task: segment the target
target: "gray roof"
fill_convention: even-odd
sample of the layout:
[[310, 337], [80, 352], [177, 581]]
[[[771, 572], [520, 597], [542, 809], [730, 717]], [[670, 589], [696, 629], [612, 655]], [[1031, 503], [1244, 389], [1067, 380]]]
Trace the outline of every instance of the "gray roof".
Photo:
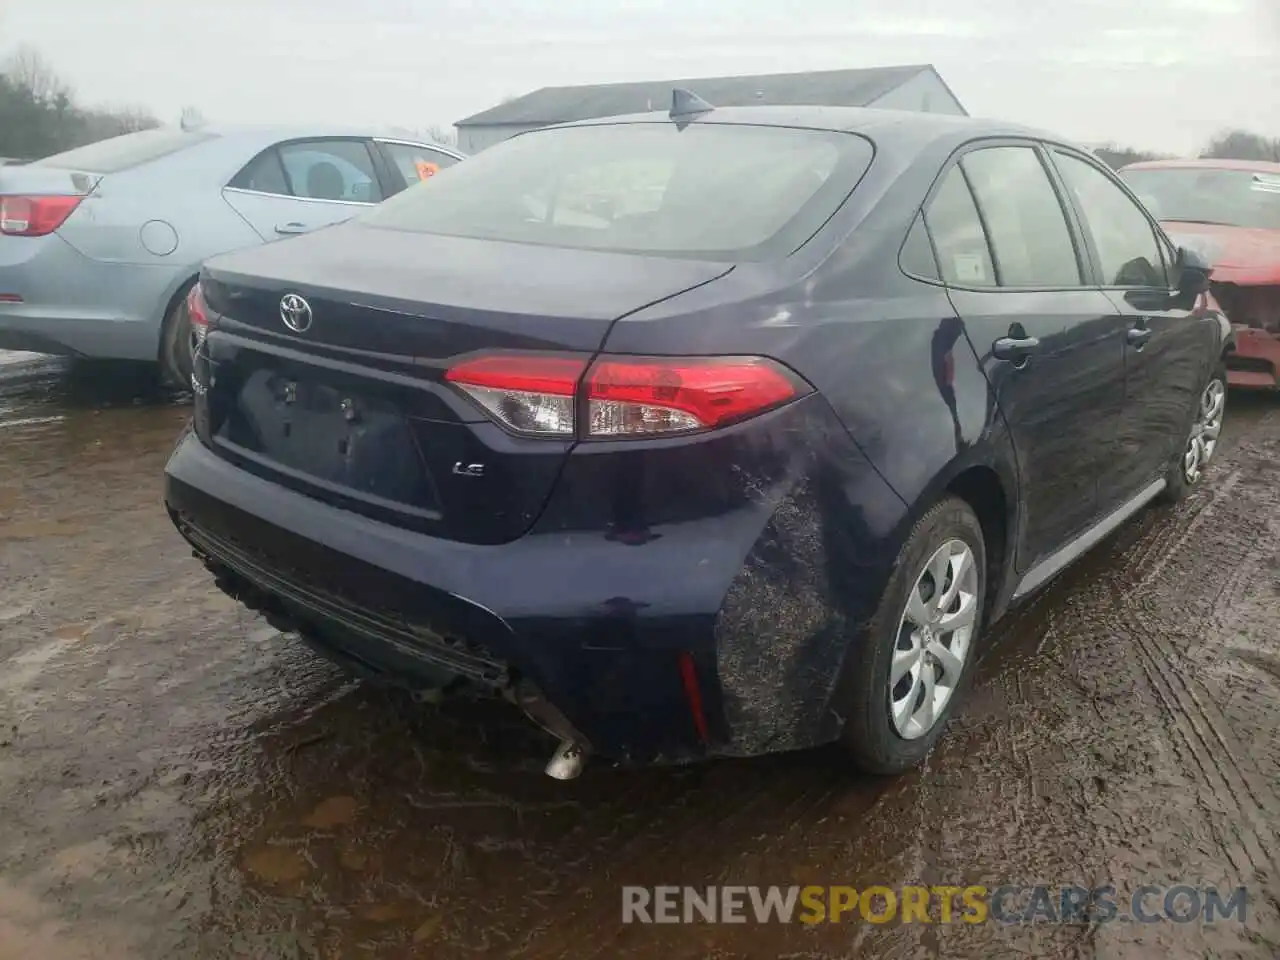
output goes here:
[[688, 79], [559, 87], [546, 87], [456, 122], [455, 126], [498, 125], [538, 125], [663, 110], [670, 105], [673, 87], [687, 88], [716, 107], [766, 105], [866, 106], [925, 71], [935, 71], [931, 65], [902, 66], [768, 75]]

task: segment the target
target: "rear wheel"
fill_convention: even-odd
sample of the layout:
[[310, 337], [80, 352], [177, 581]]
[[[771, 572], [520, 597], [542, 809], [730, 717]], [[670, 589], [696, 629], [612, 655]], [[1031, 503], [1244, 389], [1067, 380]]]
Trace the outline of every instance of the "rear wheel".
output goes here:
[[191, 327], [185, 292], [168, 312], [162, 331], [160, 357], [163, 378], [166, 384], [176, 389], [190, 389], [195, 341]]
[[980, 523], [968, 503], [950, 496], [931, 508], [914, 528], [902, 551], [881, 603], [867, 631], [848, 658], [846, 681], [849, 709], [843, 743], [859, 769], [876, 774], [899, 774], [919, 764], [940, 736], [966, 684], [973, 663], [983, 612], [987, 576], [985, 546]]
[[1187, 440], [1166, 474], [1166, 486], [1160, 497], [1167, 503], [1177, 502], [1200, 483], [1218, 447], [1224, 420], [1227, 391], [1226, 372], [1220, 368], [1213, 374], [1201, 393]]

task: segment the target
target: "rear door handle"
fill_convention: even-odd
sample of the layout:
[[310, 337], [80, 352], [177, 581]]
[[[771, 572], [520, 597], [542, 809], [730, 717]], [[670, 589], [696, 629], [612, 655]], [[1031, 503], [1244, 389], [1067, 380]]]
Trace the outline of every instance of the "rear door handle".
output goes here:
[[993, 346], [993, 354], [997, 359], [1015, 362], [1025, 360], [1033, 353], [1037, 351], [1040, 345], [1038, 338], [1032, 337], [1018, 338], [1007, 337], [996, 340]]
[[1151, 338], [1153, 331], [1149, 328], [1141, 327], [1130, 328], [1127, 332], [1127, 340], [1129, 344], [1138, 347], [1143, 346]]
[[297, 222], [288, 222], [290, 223], [280, 224], [275, 227], [275, 232], [279, 235], [293, 235], [305, 233], [308, 229], [305, 224]]

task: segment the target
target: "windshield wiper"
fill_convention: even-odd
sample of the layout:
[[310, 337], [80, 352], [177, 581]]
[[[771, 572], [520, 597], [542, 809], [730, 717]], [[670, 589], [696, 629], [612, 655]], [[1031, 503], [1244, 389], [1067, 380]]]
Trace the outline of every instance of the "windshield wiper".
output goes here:
[[1234, 226], [1236, 225], [1224, 221], [1171, 217], [1163, 217], [1162, 220], [1167, 222], [1213, 225]]

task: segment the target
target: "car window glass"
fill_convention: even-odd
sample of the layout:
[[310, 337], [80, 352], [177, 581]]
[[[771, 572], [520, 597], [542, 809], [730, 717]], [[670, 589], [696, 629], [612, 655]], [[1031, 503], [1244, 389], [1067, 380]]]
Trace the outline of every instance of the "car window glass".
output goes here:
[[786, 257], [813, 236], [848, 197], [870, 165], [874, 152], [868, 140], [851, 133], [762, 126], [639, 122], [542, 129], [510, 138], [429, 179], [429, 188], [406, 190], [361, 218], [370, 227], [571, 248], [735, 262]]
[[271, 149], [262, 153], [247, 165], [232, 181], [230, 185], [234, 188], [279, 195], [289, 195], [290, 191], [279, 156], [275, 150]]
[[925, 213], [925, 221], [937, 252], [942, 278], [949, 283], [973, 287], [995, 286], [996, 281], [986, 237], [970, 189], [957, 165], [947, 173]]
[[1119, 175], [1156, 218], [1162, 221], [1214, 224], [1261, 229], [1280, 230], [1280, 175], [1249, 171], [1198, 167], [1143, 168], [1123, 170]]
[[1127, 287], [1167, 287], [1171, 286], [1154, 228], [1143, 210], [1107, 175], [1090, 163], [1065, 153], [1055, 152], [1055, 162], [1081, 211], [1101, 264], [1103, 283], [1108, 286]]
[[1036, 150], [1029, 146], [1002, 146], [981, 149], [965, 155], [961, 162], [984, 218], [991, 244], [1000, 285], [1008, 287], [1076, 287], [1081, 285], [1080, 268], [1064, 211]]
[[295, 142], [281, 145], [278, 149], [291, 187], [291, 194], [300, 198], [335, 201], [375, 203], [381, 200], [382, 196], [368, 148], [364, 142], [353, 140]]
[[923, 279], [934, 280], [940, 279], [937, 265], [922, 216], [917, 216], [909, 232], [902, 250], [900, 261], [902, 269], [909, 275]]
[[440, 170], [451, 166], [457, 162], [457, 158], [421, 145], [384, 142], [381, 145], [403, 177], [407, 185], [412, 185], [420, 181], [428, 179]]
[[674, 163], [668, 158], [656, 159], [638, 158], [612, 161], [585, 168], [565, 177], [559, 185], [552, 213], [552, 223], [585, 226], [600, 224], [606, 227], [615, 217], [653, 214], [661, 208], [667, 187], [674, 171]]

